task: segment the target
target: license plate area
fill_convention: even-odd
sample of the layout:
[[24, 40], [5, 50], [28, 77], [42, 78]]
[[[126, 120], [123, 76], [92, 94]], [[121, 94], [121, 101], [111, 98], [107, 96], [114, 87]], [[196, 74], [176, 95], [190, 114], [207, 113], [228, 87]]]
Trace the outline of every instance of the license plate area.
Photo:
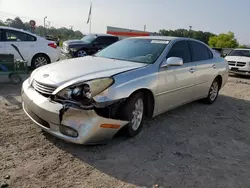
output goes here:
[[238, 71], [240, 69], [238, 68], [232, 67], [231, 70], [234, 71]]

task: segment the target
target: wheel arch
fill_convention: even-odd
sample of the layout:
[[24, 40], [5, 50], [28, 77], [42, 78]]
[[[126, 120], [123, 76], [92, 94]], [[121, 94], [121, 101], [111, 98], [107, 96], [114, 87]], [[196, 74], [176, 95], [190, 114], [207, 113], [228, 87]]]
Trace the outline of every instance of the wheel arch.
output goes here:
[[38, 56], [41, 55], [46, 57], [49, 61], [49, 63], [51, 63], [51, 59], [50, 59], [49, 55], [43, 52], [38, 52], [40, 53], [37, 53], [32, 57], [31, 62], [31, 66], [33, 66], [34, 59]]
[[138, 93], [142, 93], [144, 97], [144, 102], [146, 106], [145, 113], [146, 116], [148, 117], [152, 117], [154, 112], [155, 104], [155, 98], [152, 91], [150, 89], [146, 88], [142, 88], [138, 89], [132, 92], [127, 99], [128, 99]]
[[219, 83], [219, 89], [221, 89], [223, 81], [223, 79], [221, 75], [220, 74], [216, 76], [214, 80], [217, 79], [218, 79]]

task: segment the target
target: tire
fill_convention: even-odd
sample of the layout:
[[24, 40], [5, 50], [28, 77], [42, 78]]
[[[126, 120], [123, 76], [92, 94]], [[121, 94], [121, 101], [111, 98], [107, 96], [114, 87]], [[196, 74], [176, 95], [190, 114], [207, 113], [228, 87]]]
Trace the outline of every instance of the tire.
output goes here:
[[217, 98], [219, 93], [220, 85], [219, 80], [216, 78], [213, 82], [211, 86], [210, 87], [208, 95], [203, 101], [204, 102], [208, 104], [211, 104], [215, 102]]
[[76, 56], [79, 57], [83, 57], [87, 55], [86, 51], [84, 50], [81, 50], [77, 51], [77, 52]]
[[15, 73], [9, 75], [9, 80], [10, 78], [11, 83], [16, 85], [22, 82], [22, 79], [20, 75]]
[[126, 136], [130, 137], [134, 137], [135, 136], [141, 131], [143, 123], [145, 107], [143, 95], [142, 93], [137, 93], [129, 98], [125, 103], [125, 106], [122, 111], [123, 113], [122, 112], [123, 119], [129, 121], [125, 128], [125, 132]]
[[41, 66], [46, 65], [50, 63], [50, 59], [45, 55], [43, 54], [39, 54], [35, 56], [34, 56], [32, 60], [32, 64], [31, 65], [33, 70]]

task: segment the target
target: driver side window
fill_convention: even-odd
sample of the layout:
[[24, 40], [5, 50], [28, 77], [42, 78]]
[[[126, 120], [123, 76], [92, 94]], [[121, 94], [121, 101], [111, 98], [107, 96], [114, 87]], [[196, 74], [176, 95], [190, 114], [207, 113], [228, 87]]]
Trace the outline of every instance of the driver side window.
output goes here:
[[191, 61], [191, 55], [189, 46], [187, 41], [178, 41], [180, 42], [176, 42], [172, 47], [167, 56], [167, 58], [172, 57], [178, 57], [182, 58], [184, 63], [192, 62]]

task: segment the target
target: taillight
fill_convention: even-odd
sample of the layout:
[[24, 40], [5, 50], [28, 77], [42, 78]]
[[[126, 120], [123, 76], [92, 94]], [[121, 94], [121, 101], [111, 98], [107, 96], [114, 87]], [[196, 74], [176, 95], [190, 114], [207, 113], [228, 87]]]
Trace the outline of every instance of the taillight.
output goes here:
[[49, 43], [48, 46], [49, 46], [56, 49], [57, 48], [57, 44], [55, 43]]

